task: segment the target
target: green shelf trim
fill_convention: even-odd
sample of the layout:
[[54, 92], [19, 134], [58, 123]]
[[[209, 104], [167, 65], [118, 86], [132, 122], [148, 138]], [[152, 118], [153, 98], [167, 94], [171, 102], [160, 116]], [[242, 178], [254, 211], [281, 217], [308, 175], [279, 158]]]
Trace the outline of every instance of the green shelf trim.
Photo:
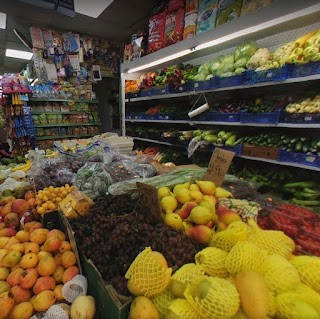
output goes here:
[[97, 100], [93, 100], [75, 99], [68, 99], [44, 98], [30, 98], [29, 101], [40, 102], [69, 102], [82, 103], [80, 102], [89, 103], [99, 103], [99, 101]]
[[53, 127], [68, 126], [99, 126], [102, 124], [99, 122], [95, 123], [89, 122], [91, 123], [70, 123], [52, 124], [40, 124], [34, 126], [37, 128]]
[[81, 135], [67, 135], [51, 136], [40, 136], [36, 137], [36, 140], [47, 140], [58, 139], [75, 138], [77, 138], [92, 137], [96, 134], [87, 134], [83, 135], [79, 134]]
[[60, 111], [48, 111], [50, 112], [44, 111], [31, 111], [32, 115], [38, 115], [42, 114], [51, 115], [61, 115], [59, 114], [65, 115], [76, 114], [80, 114], [91, 113], [91, 111], [70, 111], [66, 112]]

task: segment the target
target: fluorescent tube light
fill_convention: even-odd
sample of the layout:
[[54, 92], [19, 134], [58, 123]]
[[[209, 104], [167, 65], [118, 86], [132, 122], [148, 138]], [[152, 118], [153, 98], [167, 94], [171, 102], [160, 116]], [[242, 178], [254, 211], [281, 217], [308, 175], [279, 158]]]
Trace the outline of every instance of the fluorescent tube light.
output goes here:
[[1, 12], [0, 13], [0, 29], [6, 29], [6, 14]]
[[190, 54], [193, 51], [190, 49], [188, 49], [168, 56], [163, 58], [149, 63], [135, 68], [131, 69], [126, 72], [131, 73], [132, 73], [146, 69], [163, 63], [170, 61], [183, 56]]
[[9, 49], [6, 49], [5, 56], [19, 59], [30, 60], [32, 58], [33, 54], [32, 52]]
[[111, 5], [111, 3], [115, 0], [90, 0], [92, 1], [84, 0], [75, 0], [74, 2], [75, 12], [95, 18], [99, 17], [99, 16], [107, 7]]

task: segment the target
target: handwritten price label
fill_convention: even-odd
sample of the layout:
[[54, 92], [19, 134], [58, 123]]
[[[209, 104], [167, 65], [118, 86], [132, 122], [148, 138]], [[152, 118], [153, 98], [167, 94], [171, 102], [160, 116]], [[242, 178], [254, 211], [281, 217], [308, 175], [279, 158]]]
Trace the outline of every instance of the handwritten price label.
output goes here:
[[216, 186], [220, 186], [222, 183], [231, 163], [235, 154], [236, 153], [217, 148], [215, 148], [208, 166], [207, 171], [204, 177], [204, 180], [208, 180], [214, 182]]
[[140, 198], [140, 202], [143, 209], [152, 216], [153, 219], [158, 222], [163, 222], [163, 220], [161, 214], [161, 210], [157, 192], [157, 189], [154, 187], [145, 183], [137, 182], [137, 188]]

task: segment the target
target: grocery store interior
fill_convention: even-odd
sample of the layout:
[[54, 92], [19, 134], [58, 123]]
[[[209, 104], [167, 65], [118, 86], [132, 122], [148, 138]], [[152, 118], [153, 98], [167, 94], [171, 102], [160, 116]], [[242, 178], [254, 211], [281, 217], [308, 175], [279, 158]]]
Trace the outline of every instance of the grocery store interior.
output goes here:
[[316, 0], [293, 1], [279, 0], [90, 0], [0, 0], [0, 319], [267, 319], [320, 319], [320, 3]]

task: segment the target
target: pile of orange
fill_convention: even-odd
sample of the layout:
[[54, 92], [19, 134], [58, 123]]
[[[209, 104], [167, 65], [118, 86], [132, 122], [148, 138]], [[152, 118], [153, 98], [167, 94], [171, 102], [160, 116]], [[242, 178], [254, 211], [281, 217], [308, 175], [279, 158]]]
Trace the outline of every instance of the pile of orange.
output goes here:
[[40, 214], [44, 214], [51, 211], [56, 210], [58, 207], [58, 203], [62, 201], [74, 188], [74, 186], [70, 186], [69, 184], [65, 184], [65, 186], [57, 187], [51, 186], [38, 191], [36, 197], [37, 212]]

